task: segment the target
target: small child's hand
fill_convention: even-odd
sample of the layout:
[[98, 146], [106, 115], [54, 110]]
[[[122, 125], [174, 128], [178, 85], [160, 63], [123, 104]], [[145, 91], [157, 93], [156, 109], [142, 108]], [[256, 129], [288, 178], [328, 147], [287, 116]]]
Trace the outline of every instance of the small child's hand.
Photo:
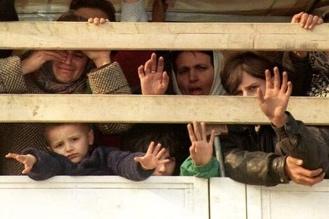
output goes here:
[[100, 24], [105, 24], [103, 23], [109, 22], [109, 19], [94, 17], [95, 18], [90, 18], [88, 19], [88, 23], [95, 24], [96, 26]]
[[[201, 124], [197, 122], [193, 122], [193, 127], [192, 124], [188, 124], [187, 127], [190, 139], [192, 144], [189, 149], [191, 158], [197, 166], [199, 166], [206, 165], [211, 159], [213, 155], [213, 145], [215, 133], [215, 129], [211, 131], [210, 139], [211, 140], [207, 141], [206, 126], [204, 122], [201, 123]], [[200, 127], [201, 125], [201, 130], [200, 131]]]
[[148, 149], [144, 156], [134, 158], [135, 161], [140, 163], [143, 169], [147, 170], [151, 170], [156, 168], [157, 166], [161, 164], [167, 163], [171, 160], [167, 159], [164, 159], [162, 158], [164, 154], [165, 154], [167, 150], [164, 148], [161, 149], [161, 144], [159, 143], [155, 146], [154, 147], [155, 143], [152, 141], [149, 145]]
[[312, 30], [315, 26], [323, 23], [323, 19], [321, 17], [314, 15], [303, 12], [299, 12], [301, 13], [295, 14], [292, 18], [291, 23], [296, 23], [300, 24], [301, 27], [308, 30]]
[[23, 164], [24, 164], [24, 171], [23, 169], [22, 174], [29, 174], [37, 160], [36, 157], [30, 154], [24, 155], [22, 155], [14, 153], [8, 153], [5, 157], [9, 159], [14, 159], [19, 162]]

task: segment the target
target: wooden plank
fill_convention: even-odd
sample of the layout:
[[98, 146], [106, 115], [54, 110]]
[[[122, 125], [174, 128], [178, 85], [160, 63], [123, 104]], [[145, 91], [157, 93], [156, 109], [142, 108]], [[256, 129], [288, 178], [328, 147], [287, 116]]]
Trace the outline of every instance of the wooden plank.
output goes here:
[[109, 218], [124, 219], [133, 217], [137, 219], [150, 219], [154, 218], [165, 219], [179, 219], [183, 218], [200, 219], [208, 219], [208, 181], [204, 179], [200, 179], [192, 177], [153, 177], [141, 182], [135, 182], [116, 176], [100, 176], [76, 177], [66, 176], [54, 177], [45, 181], [34, 181], [25, 176], [0, 176], [0, 190], [1, 218], [7, 218], [18, 219], [33, 215], [33, 218], [40, 219], [45, 217], [50, 219], [67, 218], [77, 218], [84, 219], [95, 218], [102, 219]]
[[[222, 96], [152, 96], [130, 95], [51, 95], [49, 94], [37, 95], [28, 94], [12, 95], [1, 94], [0, 97], [0, 121], [5, 122], [103, 122], [111, 121], [116, 122], [141, 123], [150, 123], [154, 122], [165, 123], [184, 123], [192, 121], [203, 121], [211, 123], [222, 123], [226, 124], [230, 123], [259, 124], [268, 123], [267, 119], [260, 110], [254, 97]], [[291, 98], [288, 110], [298, 119], [310, 124], [324, 125], [329, 124], [329, 115], [327, 111], [329, 104], [329, 98], [294, 97], [296, 98]]]
[[219, 177], [214, 178], [210, 178], [209, 188], [210, 196], [210, 218], [213, 219], [219, 218], [232, 219], [246, 219], [247, 214], [246, 203], [246, 185], [236, 182], [229, 178]]
[[124, 23], [117, 22], [105, 24], [98, 27], [94, 25], [86, 23], [60, 22], [4, 22], [0, 24], [0, 48], [31, 49], [115, 49], [168, 49], [177, 50], [181, 49], [198, 50], [212, 50], [214, 49], [223, 50], [303, 50], [307, 51], [314, 50], [329, 50], [329, 24], [324, 24], [318, 27], [313, 31], [307, 31], [303, 29], [297, 24], [277, 23], [273, 24], [259, 23], [155, 23]]
[[297, 219], [307, 219], [311, 218], [324, 219], [328, 218], [329, 194], [329, 180], [324, 180], [323, 182], [311, 187], [302, 186], [291, 183], [287, 185], [280, 185], [273, 187], [264, 187], [247, 185], [247, 218], [258, 219], [278, 219], [282, 218]]

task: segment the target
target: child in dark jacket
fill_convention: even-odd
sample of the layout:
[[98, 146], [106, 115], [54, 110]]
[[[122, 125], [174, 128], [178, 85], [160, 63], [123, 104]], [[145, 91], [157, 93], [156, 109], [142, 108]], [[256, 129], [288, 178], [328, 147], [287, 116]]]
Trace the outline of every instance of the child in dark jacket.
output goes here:
[[157, 166], [170, 161], [167, 159], [161, 159], [162, 155], [166, 153], [166, 149], [162, 148], [160, 144], [155, 145], [154, 142], [151, 142], [146, 153], [135, 153], [120, 151], [114, 148], [98, 146], [93, 148], [94, 136], [93, 130], [88, 125], [82, 124], [55, 124], [45, 127], [45, 133], [48, 143], [50, 152], [41, 151], [34, 148], [27, 148], [22, 155], [13, 153], [8, 153], [5, 157], [14, 159], [24, 165], [23, 173], [36, 180], [44, 180], [56, 175], [118, 175], [136, 181], [145, 179], [151, 175]]

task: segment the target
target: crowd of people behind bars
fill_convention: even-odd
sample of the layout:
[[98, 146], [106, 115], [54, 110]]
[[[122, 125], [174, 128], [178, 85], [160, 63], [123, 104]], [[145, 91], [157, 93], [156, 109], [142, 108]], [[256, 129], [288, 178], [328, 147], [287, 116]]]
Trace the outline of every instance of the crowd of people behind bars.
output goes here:
[[[26, 51], [19, 55], [2, 49], [0, 63], [0, 93], [21, 94], [27, 93], [44, 94], [72, 94], [76, 93], [89, 94], [196, 95], [225, 95], [256, 96], [259, 107], [269, 121], [270, 125], [208, 125], [203, 122], [192, 121], [188, 124], [142, 124], [109, 123], [99, 124], [64, 123], [46, 124], [19, 123], [11, 124], [0, 124], [0, 174], [5, 175], [25, 174], [36, 180], [42, 180], [57, 175], [118, 175], [133, 180], [142, 180], [152, 175], [161, 176], [178, 175], [204, 177], [226, 176], [243, 183], [270, 186], [291, 181], [305, 185], [313, 185], [329, 177], [329, 127], [306, 126], [286, 110], [290, 96], [315, 96], [326, 97], [329, 93], [329, 53], [316, 51], [266, 52], [244, 51], [238, 52], [204, 51], [108, 51], [72, 50], [56, 51], [42, 50]], [[92, 25], [104, 25], [108, 22], [116, 22], [115, 10], [111, 2], [106, 0], [73, 0], [70, 5], [70, 10], [59, 17], [57, 21], [73, 21], [88, 22]], [[121, 9], [121, 22], [134, 21], [148, 21], [143, 0], [122, 0]], [[291, 16], [291, 23], [298, 24], [307, 31], [311, 31], [326, 20], [326, 13], [322, 16], [313, 15], [307, 12], [300, 12]], [[165, 21], [166, 10], [176, 3], [171, 0], [153, 0], [152, 22]], [[18, 21], [13, 1], [0, 0], [0, 21]], [[214, 150], [214, 141], [219, 147], [219, 152]]]

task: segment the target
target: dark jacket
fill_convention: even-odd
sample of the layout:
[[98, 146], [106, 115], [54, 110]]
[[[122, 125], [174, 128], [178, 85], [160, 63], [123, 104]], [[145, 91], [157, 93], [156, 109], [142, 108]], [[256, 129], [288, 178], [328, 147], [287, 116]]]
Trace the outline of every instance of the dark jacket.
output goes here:
[[153, 174], [153, 170], [144, 170], [138, 162], [134, 161], [134, 157], [144, 155], [144, 153], [135, 153], [120, 151], [110, 147], [95, 147], [82, 161], [76, 164], [71, 162], [69, 159], [64, 156], [51, 152], [47, 152], [32, 148], [28, 148], [24, 150], [24, 154], [31, 154], [36, 157], [37, 161], [28, 175], [35, 180], [44, 180], [56, 175], [74, 175], [72, 176], [81, 175], [118, 175], [134, 181], [138, 181], [143, 180]]
[[288, 120], [283, 128], [279, 129], [269, 126], [262, 126], [256, 131], [255, 126], [229, 126], [229, 134], [222, 137], [222, 142], [225, 160], [225, 165], [226, 175], [239, 182], [250, 184], [273, 186], [282, 183], [287, 183], [289, 180], [285, 172], [285, 162], [286, 156], [291, 156], [304, 160], [304, 168], [311, 169], [322, 168], [329, 176], [329, 152], [329, 129], [326, 127], [314, 127], [306, 126], [301, 122], [296, 120], [288, 113]]

